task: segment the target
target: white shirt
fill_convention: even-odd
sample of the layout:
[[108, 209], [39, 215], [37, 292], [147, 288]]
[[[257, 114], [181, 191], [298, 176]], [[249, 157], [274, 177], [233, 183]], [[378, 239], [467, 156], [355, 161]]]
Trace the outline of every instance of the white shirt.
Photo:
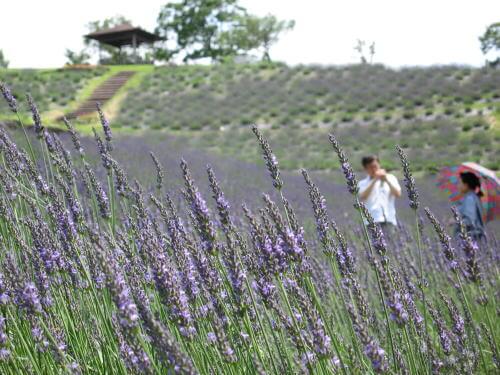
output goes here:
[[[375, 183], [370, 194], [364, 203], [376, 223], [387, 222], [397, 226], [395, 204], [395, 195], [391, 193], [390, 187], [388, 183], [379, 179]], [[373, 180], [368, 176], [359, 182], [359, 194], [362, 194], [368, 187]], [[401, 192], [401, 188], [395, 176], [391, 174], [386, 175], [388, 181]]]

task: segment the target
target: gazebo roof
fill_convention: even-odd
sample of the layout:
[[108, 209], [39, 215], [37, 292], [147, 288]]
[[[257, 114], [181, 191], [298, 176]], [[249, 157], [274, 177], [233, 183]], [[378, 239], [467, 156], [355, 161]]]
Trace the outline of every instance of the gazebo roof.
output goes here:
[[85, 38], [97, 40], [98, 42], [118, 47], [134, 44], [134, 35], [135, 37], [135, 44], [139, 45], [143, 43], [151, 43], [164, 39], [159, 36], [149, 32], [139, 27], [135, 27], [128, 23], [124, 23], [114, 27], [101, 30], [85, 35]]

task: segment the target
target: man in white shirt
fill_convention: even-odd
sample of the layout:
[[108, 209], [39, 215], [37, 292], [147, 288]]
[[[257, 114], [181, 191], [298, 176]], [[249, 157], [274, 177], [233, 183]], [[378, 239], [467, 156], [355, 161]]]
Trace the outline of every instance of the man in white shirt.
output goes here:
[[383, 230], [386, 234], [390, 234], [397, 225], [395, 205], [395, 199], [401, 197], [401, 188], [395, 176], [386, 172], [385, 170], [381, 168], [379, 160], [376, 155], [362, 157], [362, 164], [368, 176], [359, 182], [359, 198], [366, 206], [376, 223], [380, 224]]

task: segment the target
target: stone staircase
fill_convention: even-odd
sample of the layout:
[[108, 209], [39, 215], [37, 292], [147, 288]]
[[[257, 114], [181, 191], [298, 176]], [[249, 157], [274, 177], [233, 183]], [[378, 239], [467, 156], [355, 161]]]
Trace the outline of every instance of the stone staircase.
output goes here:
[[73, 119], [96, 112], [96, 101], [103, 105], [116, 94], [117, 91], [127, 82], [129, 78], [136, 73], [133, 71], [122, 71], [107, 79], [106, 81], [96, 88], [89, 98], [88, 98], [75, 110], [65, 115], [66, 119]]

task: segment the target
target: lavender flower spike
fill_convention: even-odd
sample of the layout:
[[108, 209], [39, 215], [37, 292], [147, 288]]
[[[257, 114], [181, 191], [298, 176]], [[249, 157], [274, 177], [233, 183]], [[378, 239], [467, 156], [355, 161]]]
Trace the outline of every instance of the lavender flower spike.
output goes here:
[[440, 240], [441, 245], [443, 250], [443, 254], [449, 263], [450, 269], [454, 272], [456, 272], [458, 268], [458, 263], [455, 259], [455, 251], [451, 243], [451, 237], [448, 235], [443, 227], [435, 217], [432, 213], [429, 208], [425, 207], [424, 210], [428, 218], [431, 222]]
[[480, 284], [482, 279], [478, 262], [477, 257], [477, 253], [479, 249], [477, 243], [471, 237], [467, 231], [465, 225], [461, 216], [456, 207], [452, 206], [452, 211], [459, 230], [459, 236], [462, 249], [464, 251], [466, 258], [466, 268], [467, 278], [472, 282]]
[[280, 171], [278, 166], [278, 162], [268, 142], [262, 135], [255, 125], [251, 128], [258, 140], [263, 152], [263, 156], [266, 163], [267, 168], [273, 180], [273, 186], [280, 191], [283, 185], [283, 182], [280, 176]]
[[3, 96], [12, 112], [17, 113], [18, 113], [17, 102], [15, 98], [12, 94], [10, 89], [4, 83], [0, 82], [0, 90]]
[[7, 360], [10, 356], [10, 351], [7, 347], [8, 343], [7, 344], [8, 336], [6, 332], [6, 322], [5, 324], [6, 318], [2, 315], [0, 313], [0, 363], [3, 361]]
[[26, 98], [31, 112], [34, 125], [35, 132], [40, 139], [41, 137], [44, 129], [42, 125], [42, 122], [40, 114], [38, 109], [31, 95], [27, 93]]
[[100, 213], [103, 218], [108, 219], [112, 216], [111, 215], [108, 199], [105, 191], [95, 175], [93, 171], [88, 164], [84, 161], [84, 166], [89, 180], [99, 207]]
[[42, 313], [42, 306], [41, 304], [38, 290], [34, 283], [30, 282], [26, 282], [24, 286], [20, 292], [20, 297], [22, 306], [25, 310], [31, 314]]
[[329, 139], [334, 149], [337, 154], [344, 174], [347, 182], [349, 192], [354, 195], [358, 194], [359, 189], [358, 187], [358, 183], [353, 170], [337, 139], [333, 134], [329, 134]]
[[150, 152], [150, 155], [154, 163], [157, 173], [157, 189], [160, 190], [161, 190], [163, 186], [164, 174], [163, 168], [159, 160], [156, 155], [152, 152]]
[[111, 145], [112, 138], [112, 134], [110, 125], [102, 110], [100, 103], [97, 102], [96, 105], [100, 120], [102, 126], [106, 141], [107, 151], [112, 151], [112, 143]]
[[63, 120], [68, 130], [71, 135], [72, 141], [75, 148], [82, 157], [83, 157], [84, 153], [80, 140], [72, 124], [64, 117]]
[[417, 189], [416, 190], [415, 180], [411, 173], [409, 163], [406, 154], [402, 148], [398, 145], [396, 148], [398, 152], [401, 162], [403, 169], [404, 179], [407, 192], [410, 203], [409, 204], [412, 209], [417, 210], [419, 206], [419, 197]]

